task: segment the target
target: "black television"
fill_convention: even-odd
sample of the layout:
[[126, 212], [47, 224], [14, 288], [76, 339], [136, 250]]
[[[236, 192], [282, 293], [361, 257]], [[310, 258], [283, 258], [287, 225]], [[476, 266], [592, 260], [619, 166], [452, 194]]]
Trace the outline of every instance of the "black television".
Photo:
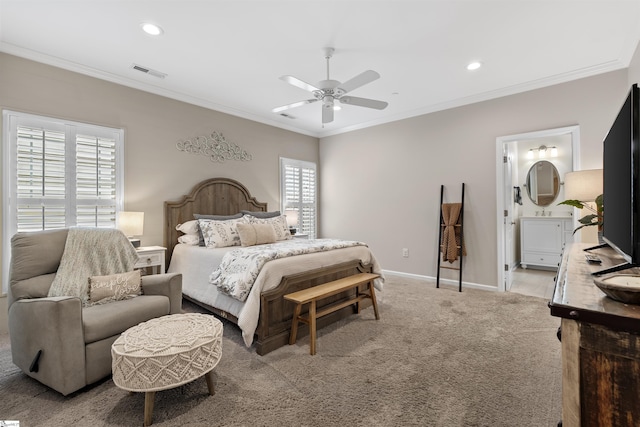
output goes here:
[[612, 248], [624, 258], [625, 262], [616, 266], [595, 272], [594, 276], [639, 266], [640, 262], [640, 94], [637, 84], [634, 84], [614, 122], [603, 142], [603, 241]]

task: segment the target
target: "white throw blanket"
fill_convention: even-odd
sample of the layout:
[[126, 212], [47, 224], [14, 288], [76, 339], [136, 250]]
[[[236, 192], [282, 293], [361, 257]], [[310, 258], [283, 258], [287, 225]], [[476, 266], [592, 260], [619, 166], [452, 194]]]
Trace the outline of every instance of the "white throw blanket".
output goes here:
[[219, 291], [240, 301], [245, 301], [256, 279], [265, 263], [271, 260], [298, 255], [344, 248], [354, 246], [367, 246], [363, 242], [334, 239], [319, 239], [308, 241], [295, 239], [285, 242], [280, 242], [273, 244], [260, 245], [237, 249], [225, 254], [219, 267], [210, 275], [209, 282], [218, 287]]
[[84, 305], [88, 302], [88, 282], [90, 276], [102, 276], [132, 271], [135, 264], [138, 260], [138, 254], [127, 238], [120, 230], [114, 229], [82, 228], [70, 228], [59, 267], [49, 291], [48, 296], [78, 296]]

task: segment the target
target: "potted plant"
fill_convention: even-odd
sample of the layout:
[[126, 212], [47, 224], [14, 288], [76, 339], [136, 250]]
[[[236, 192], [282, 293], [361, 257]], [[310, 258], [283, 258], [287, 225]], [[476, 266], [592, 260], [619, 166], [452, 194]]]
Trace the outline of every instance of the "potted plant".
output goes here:
[[601, 194], [596, 197], [595, 202], [596, 207], [595, 209], [587, 202], [571, 199], [559, 203], [559, 205], [566, 205], [581, 209], [586, 209], [592, 212], [577, 220], [581, 225], [574, 230], [574, 233], [584, 227], [591, 226], [597, 226], [599, 237], [601, 236], [604, 217], [603, 216], [603, 195]]

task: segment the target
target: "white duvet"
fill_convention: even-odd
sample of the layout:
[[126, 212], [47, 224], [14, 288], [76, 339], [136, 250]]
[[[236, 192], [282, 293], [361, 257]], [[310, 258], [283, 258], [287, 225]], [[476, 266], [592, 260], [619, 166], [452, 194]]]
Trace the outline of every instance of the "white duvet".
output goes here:
[[230, 313], [238, 318], [238, 325], [241, 329], [244, 341], [247, 347], [251, 346], [259, 318], [260, 308], [260, 294], [264, 291], [275, 288], [285, 276], [315, 269], [326, 267], [347, 261], [357, 259], [361, 260], [364, 264], [372, 264], [374, 273], [380, 274], [381, 278], [375, 281], [376, 290], [382, 291], [384, 281], [380, 267], [374, 256], [367, 246], [355, 246], [323, 252], [319, 252], [272, 260], [266, 263], [259, 274], [246, 300], [242, 302], [219, 292], [217, 286], [209, 283], [209, 277], [221, 262], [225, 253], [238, 249], [237, 246], [216, 249], [178, 244], [174, 248], [168, 272], [173, 273], [181, 273], [183, 277], [183, 294], [195, 300]]

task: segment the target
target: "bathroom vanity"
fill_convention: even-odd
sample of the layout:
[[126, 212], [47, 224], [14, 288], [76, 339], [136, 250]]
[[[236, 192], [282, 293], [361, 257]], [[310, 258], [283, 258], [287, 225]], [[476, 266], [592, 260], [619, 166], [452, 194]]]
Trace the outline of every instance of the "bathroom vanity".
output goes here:
[[530, 266], [553, 268], [557, 268], [561, 260], [562, 250], [566, 244], [573, 242], [573, 224], [572, 217], [535, 216], [533, 217], [520, 217], [521, 266], [526, 269]]

